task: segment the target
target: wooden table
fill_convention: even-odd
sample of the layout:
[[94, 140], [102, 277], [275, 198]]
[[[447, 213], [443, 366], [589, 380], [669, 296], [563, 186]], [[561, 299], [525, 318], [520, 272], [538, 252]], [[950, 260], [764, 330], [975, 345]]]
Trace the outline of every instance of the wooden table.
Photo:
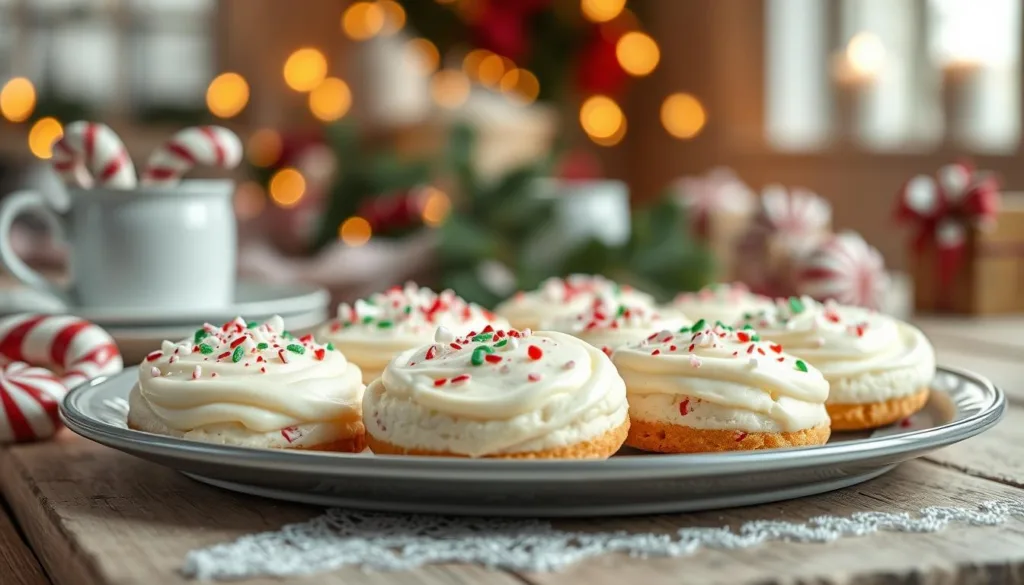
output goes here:
[[[42, 585], [170, 584], [188, 582], [176, 572], [188, 550], [315, 517], [319, 509], [232, 494], [194, 482], [172, 471], [89, 442], [65, 432], [51, 442], [0, 449], [0, 483], [7, 507], [0, 509], [0, 584]], [[884, 533], [827, 544], [774, 543], [738, 551], [702, 551], [690, 557], [641, 559], [612, 554], [554, 574], [523, 574], [458, 565], [438, 565], [404, 573], [367, 573], [355, 568], [287, 581], [300, 584], [425, 583], [644, 585], [708, 582], [728, 583], [998, 583], [1024, 580], [1024, 518], [996, 527], [956, 526], [935, 534]], [[970, 507], [987, 500], [1024, 501], [1024, 319], [990, 321], [921, 320], [937, 347], [940, 363], [972, 369], [988, 375], [1010, 395], [1011, 407], [1006, 419], [987, 434], [906, 464], [871, 482], [821, 496], [729, 511], [611, 520], [601, 524], [606, 528], [661, 531], [684, 526], [735, 526], [747, 520], [768, 518], [799, 521], [821, 514], [845, 515], [864, 510], [915, 511], [928, 505]], [[267, 579], [243, 582], [247, 584], [282, 582]], [[560, 523], [577, 528], [589, 521]]]

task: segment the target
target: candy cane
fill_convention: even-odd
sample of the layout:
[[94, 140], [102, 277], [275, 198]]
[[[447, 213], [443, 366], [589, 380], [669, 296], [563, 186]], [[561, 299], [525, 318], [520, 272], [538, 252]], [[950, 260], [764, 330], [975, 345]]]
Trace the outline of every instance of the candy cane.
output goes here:
[[237, 135], [230, 130], [217, 126], [188, 127], [180, 131], [153, 153], [148, 161], [142, 177], [143, 183], [150, 185], [164, 185], [176, 183], [195, 166], [203, 165], [226, 169], [235, 168], [242, 160], [242, 145]]
[[878, 250], [867, 244], [860, 235], [854, 232], [844, 232], [830, 238], [796, 263], [795, 272], [797, 294], [810, 296], [821, 301], [832, 299], [844, 304], [855, 305], [876, 309], [882, 308], [889, 282], [882, 257]]
[[93, 181], [97, 185], [120, 189], [132, 189], [137, 185], [135, 170], [124, 144], [114, 131], [104, 124], [80, 121], [69, 124], [64, 130], [64, 134], [54, 145], [53, 165], [58, 174], [67, 181], [82, 187], [90, 187]]
[[[117, 373], [123, 369], [123, 360], [112, 338], [104, 330], [89, 322], [76, 317], [33, 314], [22, 314], [0, 319], [0, 359], [6, 364], [0, 372], [0, 443], [47, 438], [57, 429], [57, 404], [66, 391], [92, 379]], [[54, 374], [51, 369], [61, 371], [60, 375]]]

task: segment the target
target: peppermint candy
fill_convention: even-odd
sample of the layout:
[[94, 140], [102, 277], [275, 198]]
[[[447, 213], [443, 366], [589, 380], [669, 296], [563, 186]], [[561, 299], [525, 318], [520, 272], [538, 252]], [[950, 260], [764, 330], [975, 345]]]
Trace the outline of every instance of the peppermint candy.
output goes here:
[[832, 237], [798, 260], [795, 267], [795, 274], [797, 293], [822, 301], [831, 299], [843, 304], [860, 306], [878, 310], [882, 307], [889, 284], [889, 278], [881, 255], [878, 250], [866, 243], [859, 234], [847, 231]]

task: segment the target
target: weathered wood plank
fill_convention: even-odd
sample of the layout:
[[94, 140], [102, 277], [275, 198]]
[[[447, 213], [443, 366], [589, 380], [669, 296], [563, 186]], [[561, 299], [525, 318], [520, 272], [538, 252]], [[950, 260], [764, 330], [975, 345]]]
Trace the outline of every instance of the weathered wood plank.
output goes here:
[[[0, 486], [28, 539], [56, 585], [177, 584], [189, 582], [176, 572], [188, 550], [227, 541], [256, 532], [279, 529], [284, 524], [306, 520], [320, 513], [319, 509], [233, 494], [197, 483], [171, 470], [125, 455], [64, 432], [55, 441], [14, 447], [0, 453]], [[490, 583], [508, 585], [522, 582], [515, 576], [471, 566], [441, 565], [404, 573], [366, 573], [354, 568], [287, 581], [301, 585], [420, 583], [429, 584]], [[246, 585], [281, 583], [277, 579], [245, 581]]]
[[1024, 406], [1011, 405], [1003, 421], [986, 433], [931, 454], [925, 457], [930, 461], [980, 477], [1001, 482], [1020, 488], [1024, 488]]
[[0, 581], [6, 585], [46, 585], [50, 583], [28, 545], [22, 539], [4, 508], [0, 505]]
[[913, 322], [934, 341], [940, 339], [944, 342], [966, 345], [963, 341], [970, 341], [987, 350], [1019, 357], [1024, 353], [1024, 317], [1013, 315], [994, 317], [940, 316], [930, 316], [914, 317]]
[[[882, 533], [825, 544], [771, 543], [755, 548], [736, 550], [703, 550], [688, 557], [640, 559], [615, 554], [581, 563], [561, 574], [524, 574], [525, 578], [538, 585], [573, 583], [590, 585], [716, 583], [733, 585], [786, 583], [931, 584], [990, 582], [1018, 582], [1024, 580], [1024, 519], [1014, 519], [999, 527], [953, 526], [943, 532], [928, 534]], [[926, 506], [972, 507], [986, 500], [1023, 500], [1024, 491], [954, 471], [925, 461], [909, 462], [872, 482], [824, 495], [768, 505], [716, 512], [622, 520], [615, 523], [619, 529], [669, 532], [680, 527], [738, 525], [756, 519], [803, 521], [818, 515], [847, 515], [864, 511], [904, 511], [913, 513]], [[579, 529], [597, 526], [591, 521], [560, 523], [561, 527]]]
[[970, 370], [986, 377], [1006, 392], [1008, 399], [1012, 402], [1024, 404], [1024, 353], [1016, 360], [1012, 360], [1002, 357], [968, 352], [937, 344], [935, 348], [937, 362], [941, 365]]

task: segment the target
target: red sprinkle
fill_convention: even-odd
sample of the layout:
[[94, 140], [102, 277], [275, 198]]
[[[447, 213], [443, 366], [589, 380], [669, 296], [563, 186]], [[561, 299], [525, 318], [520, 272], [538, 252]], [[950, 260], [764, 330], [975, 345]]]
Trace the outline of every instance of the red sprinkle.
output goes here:
[[912, 423], [912, 422], [910, 418], [905, 418], [900, 421], [899, 426], [903, 428], [911, 427]]
[[483, 359], [489, 363], [500, 363], [504, 359], [500, 356], [495, 354], [486, 354]]
[[647, 338], [648, 341], [652, 341], [653, 340], [658, 336], [659, 332], [656, 332], [652, 334]]
[[669, 351], [676, 351], [677, 349], [678, 348], [674, 345], [670, 345], [669, 347]]
[[748, 435], [748, 433], [746, 432], [738, 432], [735, 440], [736, 442], [740, 442], [745, 439]]
[[333, 323], [332, 321], [330, 328], [331, 332], [337, 332], [341, 330], [342, 326], [342, 324], [338, 321], [334, 321]]
[[312, 342], [314, 338], [312, 334], [308, 334], [299, 338], [300, 343], [307, 343]]
[[462, 346], [457, 343], [453, 342], [450, 345], [453, 349], [460, 350], [462, 349]]
[[494, 332], [494, 328], [489, 324], [488, 324], [483, 328], [482, 333], [490, 333]]
[[746, 352], [746, 353], [750, 354], [754, 352], [755, 346], [754, 344], [750, 344], [747, 349]]
[[695, 344], [690, 344], [688, 348], [689, 353], [690, 352], [694, 352], [693, 351], [695, 347]]
[[234, 349], [243, 343], [244, 343], [247, 338], [247, 336], [243, 335], [233, 340], [230, 344], [230, 348]]
[[780, 344], [770, 344], [769, 347], [773, 352], [777, 353], [781, 353], [783, 348]]
[[537, 382], [541, 380], [541, 375], [538, 373], [529, 373], [527, 377], [530, 382]]
[[470, 380], [470, 375], [468, 374], [461, 374], [451, 379], [452, 384], [457, 383], [464, 382]]
[[856, 328], [856, 333], [858, 337], [863, 337], [865, 331], [865, 327], [862, 325], [857, 325]]
[[431, 360], [435, 358], [436, 356], [435, 346], [431, 345], [426, 352], [425, 357], [426, 360]]
[[261, 354], [258, 356], [257, 356], [256, 360], [259, 364], [259, 362], [263, 362], [265, 361]]
[[780, 357], [776, 359], [778, 362], [782, 362], [786, 359], [784, 357]]
[[613, 353], [613, 350], [608, 346], [604, 346], [601, 348], [602, 352], [606, 354], [607, 356], [611, 357]]
[[679, 408], [680, 414], [685, 417], [689, 412], [689, 399], [685, 399], [680, 403]]
[[267, 372], [266, 367], [262, 367], [261, 366], [260, 371], [262, 374], [266, 374]]
[[434, 380], [433, 384], [436, 388], [437, 387], [441, 386], [447, 383], [447, 378], [440, 378]]
[[231, 356], [232, 352], [225, 352], [217, 356], [217, 359], [220, 360], [225, 359]]
[[661, 354], [660, 349], [656, 349], [651, 352], [651, 355], [655, 356]]
[[533, 360], [538, 360], [542, 358], [543, 352], [540, 347], [534, 345], [530, 345], [527, 351], [529, 358]]
[[750, 341], [750, 335], [747, 333], [743, 331], [738, 331], [736, 334], [739, 341], [742, 342], [746, 342]]
[[758, 347], [757, 350], [757, 352], [761, 355], [766, 355], [766, 353], [762, 348]]
[[834, 323], [839, 323], [840, 319], [839, 315], [833, 312], [829, 312], [824, 315], [827, 320]]
[[146, 361], [150, 362], [154, 361], [158, 359], [163, 355], [161, 351], [154, 351], [147, 355], [146, 360]]
[[319, 348], [315, 350], [314, 351], [314, 355], [317, 360], [321, 361], [325, 358], [326, 350], [323, 348]]

